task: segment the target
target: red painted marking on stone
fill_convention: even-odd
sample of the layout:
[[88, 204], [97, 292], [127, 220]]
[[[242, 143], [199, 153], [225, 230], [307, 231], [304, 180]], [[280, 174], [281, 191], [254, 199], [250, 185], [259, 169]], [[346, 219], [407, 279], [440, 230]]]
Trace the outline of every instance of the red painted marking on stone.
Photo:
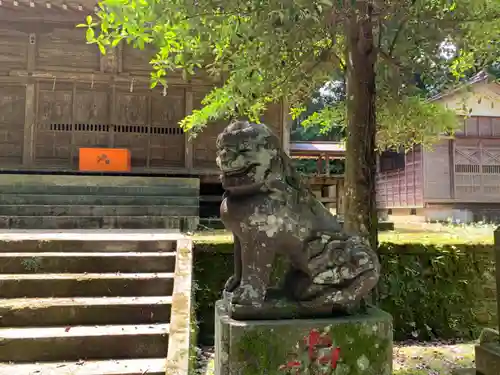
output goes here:
[[[309, 363], [317, 361], [319, 364], [324, 365], [329, 364], [331, 369], [336, 369], [340, 356], [340, 347], [332, 347], [333, 343], [330, 337], [323, 335], [318, 331], [314, 329], [310, 331], [308, 336], [304, 337], [304, 341], [307, 348]], [[280, 370], [291, 370], [296, 369], [295, 375], [299, 375], [300, 368], [302, 368], [302, 363], [299, 361], [289, 361], [284, 365], [280, 366]], [[325, 355], [318, 357], [317, 348], [327, 348], [331, 350], [330, 355]], [[327, 375], [327, 372], [323, 373]]]

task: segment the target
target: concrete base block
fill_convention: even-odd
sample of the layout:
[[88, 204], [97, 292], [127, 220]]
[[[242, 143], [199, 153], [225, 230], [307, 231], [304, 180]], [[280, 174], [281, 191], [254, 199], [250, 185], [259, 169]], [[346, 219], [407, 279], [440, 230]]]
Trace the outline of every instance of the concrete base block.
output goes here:
[[452, 375], [475, 375], [479, 374], [477, 373], [475, 368], [466, 368], [462, 369], [456, 369], [452, 370]]
[[255, 320], [249, 321], [237, 321], [228, 316], [225, 304], [223, 300], [216, 302], [215, 313], [215, 375], [256, 375], [260, 374], [273, 375], [299, 374], [322, 375], [392, 375], [392, 316], [373, 307], [364, 314], [322, 319]]
[[490, 342], [486, 343], [482, 343], [475, 346], [475, 359], [477, 374], [480, 375], [496, 375], [500, 374], [500, 343], [496, 342]]

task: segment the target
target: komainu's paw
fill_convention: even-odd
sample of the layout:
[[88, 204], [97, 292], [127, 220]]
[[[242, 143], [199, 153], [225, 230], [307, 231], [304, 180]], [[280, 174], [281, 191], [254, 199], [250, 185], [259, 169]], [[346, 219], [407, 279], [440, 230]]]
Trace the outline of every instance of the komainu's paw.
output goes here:
[[240, 284], [232, 293], [231, 303], [235, 305], [253, 305], [260, 304], [264, 301], [265, 293], [261, 290], [254, 287], [250, 284]]

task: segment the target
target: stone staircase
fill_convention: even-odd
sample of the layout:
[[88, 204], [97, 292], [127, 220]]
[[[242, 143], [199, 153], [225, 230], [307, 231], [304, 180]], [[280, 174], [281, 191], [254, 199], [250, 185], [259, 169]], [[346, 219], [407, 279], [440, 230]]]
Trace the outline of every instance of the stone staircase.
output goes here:
[[74, 231], [58, 233], [9, 231], [0, 236], [0, 375], [112, 375], [158, 375], [167, 373], [187, 375], [189, 363], [191, 310], [191, 241], [176, 233], [125, 231], [102, 231]]
[[0, 174], [0, 229], [16, 228], [23, 229], [90, 229], [94, 228], [145, 229], [177, 229], [183, 231], [194, 231], [198, 225], [199, 207], [199, 178], [186, 178], [123, 176], [55, 175], [31, 174]]

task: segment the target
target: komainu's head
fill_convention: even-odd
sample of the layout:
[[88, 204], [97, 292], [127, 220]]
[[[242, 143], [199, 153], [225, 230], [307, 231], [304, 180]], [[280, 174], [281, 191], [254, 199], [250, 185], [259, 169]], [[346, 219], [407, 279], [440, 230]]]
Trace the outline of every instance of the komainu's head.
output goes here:
[[216, 161], [218, 166], [221, 171], [221, 179], [223, 186], [227, 191], [235, 193], [242, 193], [258, 191], [265, 183], [276, 161], [281, 155], [279, 138], [274, 135], [265, 124], [256, 124], [243, 121], [236, 121], [227, 126], [217, 139], [217, 157]]

